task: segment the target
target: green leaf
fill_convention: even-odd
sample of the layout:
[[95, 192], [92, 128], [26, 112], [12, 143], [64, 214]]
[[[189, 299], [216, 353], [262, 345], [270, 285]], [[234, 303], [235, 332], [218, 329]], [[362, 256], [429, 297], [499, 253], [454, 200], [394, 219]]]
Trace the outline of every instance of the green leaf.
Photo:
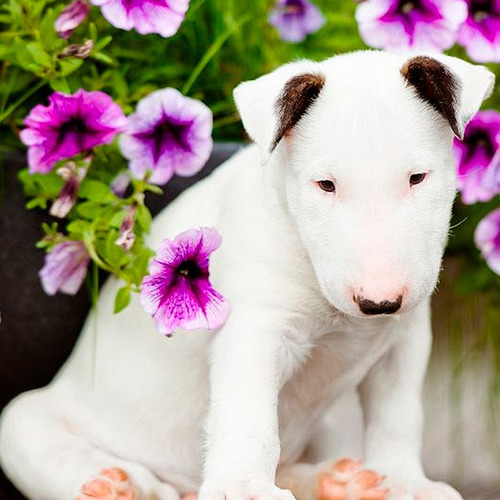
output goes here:
[[117, 293], [115, 298], [114, 309], [114, 314], [118, 313], [128, 306], [131, 300], [131, 293], [130, 286], [128, 285], [119, 289]]
[[103, 207], [98, 203], [94, 201], [86, 201], [76, 205], [76, 210], [79, 215], [86, 219], [94, 220], [101, 215], [103, 211]]
[[136, 217], [136, 221], [145, 232], [149, 232], [150, 226], [152, 221], [152, 217], [151, 214], [146, 206], [142, 205], [138, 205], [137, 210]]
[[27, 44], [25, 48], [30, 54], [35, 62], [41, 66], [47, 68], [52, 68], [52, 60], [51, 58], [44, 49], [40, 42], [32, 42]]
[[68, 94], [72, 92], [71, 91], [68, 81], [63, 77], [55, 77], [55, 78], [50, 79], [49, 84], [52, 89], [52, 90], [57, 91]]
[[79, 234], [81, 235], [85, 233], [89, 228], [89, 222], [81, 219], [78, 219], [71, 222], [67, 225], [66, 229], [68, 233]]
[[79, 191], [79, 197], [98, 202], [105, 203], [114, 199], [114, 196], [110, 189], [108, 185], [100, 181], [92, 179], [85, 179], [82, 184]]
[[25, 206], [27, 210], [31, 210], [37, 208], [47, 209], [47, 201], [45, 198], [37, 197], [27, 202]]
[[94, 50], [99, 51], [106, 47], [112, 40], [112, 36], [109, 35], [104, 37], [95, 44], [94, 49]]
[[83, 64], [83, 60], [78, 58], [68, 58], [59, 60], [59, 74], [62, 76], [67, 76], [76, 71]]

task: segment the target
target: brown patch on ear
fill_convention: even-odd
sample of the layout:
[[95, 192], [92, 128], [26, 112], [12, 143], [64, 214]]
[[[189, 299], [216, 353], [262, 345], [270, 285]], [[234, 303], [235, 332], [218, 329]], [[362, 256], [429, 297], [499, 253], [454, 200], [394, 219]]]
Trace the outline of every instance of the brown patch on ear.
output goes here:
[[325, 77], [321, 74], [306, 73], [292, 78], [287, 82], [280, 97], [277, 101], [276, 106], [278, 117], [278, 127], [272, 144], [270, 150], [271, 153], [283, 137], [287, 135], [308, 109], [318, 96], [325, 83]]
[[425, 56], [418, 56], [409, 60], [400, 70], [407, 83], [413, 87], [419, 97], [430, 105], [448, 121], [455, 135], [461, 137], [460, 128], [457, 121], [458, 93], [459, 95], [460, 84], [455, 77], [445, 65], [433, 58]]

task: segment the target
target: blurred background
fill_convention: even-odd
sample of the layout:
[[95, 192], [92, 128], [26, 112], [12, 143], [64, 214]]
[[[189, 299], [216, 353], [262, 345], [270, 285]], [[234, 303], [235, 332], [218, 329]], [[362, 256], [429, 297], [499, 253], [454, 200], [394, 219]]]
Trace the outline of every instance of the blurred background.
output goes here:
[[[247, 141], [232, 100], [232, 89], [241, 81], [255, 78], [295, 58], [319, 60], [350, 51], [370, 48], [439, 50], [481, 64], [500, 75], [500, 6], [497, 1], [477, 0], [313, 0], [191, 0], [178, 28], [170, 35], [146, 32], [139, 24], [115, 27], [102, 10], [88, 1], [0, 0], [0, 294], [0, 408], [18, 393], [48, 383], [71, 349], [91, 303], [92, 293], [98, 283], [89, 279], [76, 296], [45, 296], [37, 275], [44, 262], [44, 251], [35, 247], [36, 241], [54, 234], [40, 226], [58, 222], [57, 234], [77, 240], [79, 235], [68, 230], [65, 221], [52, 217], [45, 208], [59, 196], [48, 180], [59, 178], [54, 168], [42, 182], [29, 183], [25, 147], [19, 136], [25, 119], [35, 105], [44, 104], [54, 91], [70, 95], [81, 89], [106, 92], [129, 116], [139, 102], [156, 90], [171, 87], [211, 108], [215, 149], [208, 166], [192, 178], [176, 177], [162, 188], [163, 194], [147, 193], [145, 205], [154, 214], [188, 186], [205, 175]], [[462, 143], [455, 144], [459, 188], [441, 280], [434, 301], [435, 347], [426, 389], [427, 424], [425, 457], [432, 474], [464, 487], [466, 499], [500, 500], [500, 197], [500, 84], [471, 125]], [[108, 168], [113, 175], [128, 168], [116, 142], [95, 153], [95, 172]], [[0, 499], [20, 498], [4, 479], [0, 489]], [[106, 275], [93, 264], [100, 283]], [[95, 176], [109, 184], [112, 174]], [[67, 221], [74, 221], [79, 212], [70, 211]], [[74, 205], [90, 200], [75, 196]]]

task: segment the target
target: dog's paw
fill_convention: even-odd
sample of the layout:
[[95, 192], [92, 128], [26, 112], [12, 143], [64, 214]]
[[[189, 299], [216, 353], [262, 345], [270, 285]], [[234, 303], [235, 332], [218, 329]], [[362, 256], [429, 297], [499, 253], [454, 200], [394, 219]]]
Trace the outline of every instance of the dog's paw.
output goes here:
[[137, 496], [136, 490], [130, 483], [129, 477], [126, 472], [119, 468], [102, 469], [98, 476], [84, 483], [79, 492], [75, 497], [75, 500], [136, 500]]
[[318, 478], [317, 497], [318, 500], [387, 500], [390, 492], [390, 489], [382, 485], [385, 477], [372, 470], [362, 468], [361, 462], [357, 460], [343, 459], [335, 463], [330, 469], [319, 474]]
[[243, 482], [231, 482], [225, 485], [221, 482], [212, 482], [204, 484], [201, 488], [198, 494], [198, 500], [296, 500], [290, 491], [281, 489], [272, 484], [253, 483], [245, 481]]

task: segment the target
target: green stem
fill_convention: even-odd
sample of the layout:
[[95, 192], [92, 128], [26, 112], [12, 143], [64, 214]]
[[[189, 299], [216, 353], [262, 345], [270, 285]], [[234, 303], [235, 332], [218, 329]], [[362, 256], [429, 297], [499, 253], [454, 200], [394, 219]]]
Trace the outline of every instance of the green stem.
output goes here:
[[42, 80], [36, 85], [32, 87], [23, 95], [16, 101], [7, 108], [0, 116], [0, 123], [1, 123], [26, 100], [37, 91], [47, 83]]
[[186, 82], [182, 88], [181, 92], [186, 95], [190, 90], [204, 69], [210, 61], [217, 53], [225, 42], [245, 23], [249, 21], [252, 17], [251, 14], [243, 17], [237, 22], [230, 26], [226, 31], [219, 35], [209, 48], [195, 67]]

